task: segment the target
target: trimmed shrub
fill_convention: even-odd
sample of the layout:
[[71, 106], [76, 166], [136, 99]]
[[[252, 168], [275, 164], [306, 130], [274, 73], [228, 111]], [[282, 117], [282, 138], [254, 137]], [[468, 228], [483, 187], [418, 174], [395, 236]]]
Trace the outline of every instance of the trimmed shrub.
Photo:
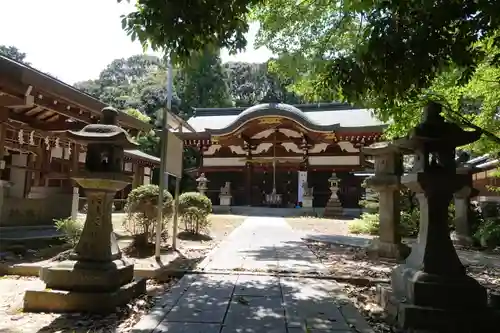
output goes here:
[[[127, 198], [127, 203], [125, 209], [127, 217], [123, 224], [125, 228], [134, 235], [136, 245], [145, 245], [149, 242], [153, 242], [154, 238], [158, 212], [158, 203], [159, 187], [156, 185], [151, 184], [140, 186], [132, 190]], [[173, 211], [173, 196], [166, 190], [164, 190], [163, 209], [162, 234], [167, 232], [167, 225]]]
[[378, 235], [379, 229], [379, 221], [380, 221], [378, 213], [363, 213], [360, 218], [356, 219], [349, 223], [348, 228], [349, 232], [355, 234], [361, 234]]
[[209, 225], [208, 215], [212, 212], [212, 204], [209, 198], [198, 192], [185, 192], [179, 196], [179, 216], [185, 226], [185, 230], [194, 234], [199, 234], [201, 230], [206, 231]]
[[83, 223], [82, 223], [69, 217], [64, 219], [58, 219], [54, 220], [56, 229], [62, 233], [62, 238], [65, 242], [73, 247], [77, 245], [83, 230]]

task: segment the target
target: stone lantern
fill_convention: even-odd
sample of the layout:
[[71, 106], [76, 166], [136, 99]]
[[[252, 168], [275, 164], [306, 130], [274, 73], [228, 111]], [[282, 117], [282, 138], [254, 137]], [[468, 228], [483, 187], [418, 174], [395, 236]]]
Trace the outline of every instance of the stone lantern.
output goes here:
[[197, 188], [198, 190], [202, 195], [206, 195], [206, 193], [208, 189], [208, 184], [209, 180], [206, 178], [204, 173], [200, 173], [202, 174], [195, 180], [198, 184]]
[[415, 192], [420, 204], [420, 229], [418, 239], [406, 261], [393, 270], [391, 278], [391, 289], [379, 287], [381, 302], [400, 328], [411, 331], [468, 332], [487, 332], [492, 330], [486, 326], [493, 314], [487, 310], [487, 293], [484, 287], [472, 277], [468, 276], [451, 241], [448, 225], [448, 208], [454, 193], [467, 183], [467, 176], [456, 172], [455, 151], [456, 147], [472, 143], [480, 137], [481, 133], [476, 131], [465, 131], [455, 124], [446, 122], [441, 114], [442, 108], [440, 104], [430, 103], [425, 107], [423, 120], [406, 138], [395, 141], [395, 145], [406, 151], [412, 151], [415, 157], [415, 164], [412, 172], [401, 178], [401, 183]]
[[324, 217], [339, 217], [343, 215], [343, 210], [337, 194], [339, 187], [339, 180], [335, 173], [332, 173], [332, 176], [328, 180], [330, 187], [331, 195], [329, 199], [325, 208]]
[[84, 188], [88, 203], [88, 212], [80, 239], [70, 255], [69, 259], [47, 268], [42, 269], [40, 277], [46, 284], [46, 289], [42, 291], [26, 291], [24, 302], [25, 311], [62, 312], [90, 312], [107, 313], [116, 311], [116, 307], [128, 303], [130, 299], [145, 293], [145, 280], [134, 280], [134, 265], [123, 258], [113, 233], [112, 218], [112, 207], [115, 194], [129, 183], [130, 179], [122, 172], [124, 153], [124, 149], [134, 149], [138, 145], [130, 140], [125, 130], [117, 126], [118, 112], [112, 108], [103, 108], [100, 123], [88, 125], [78, 132], [67, 131], [67, 136], [78, 143], [87, 146], [85, 169], [75, 175], [73, 179]]
[[400, 209], [399, 205], [401, 184], [400, 179], [403, 173], [403, 169], [402, 156], [398, 148], [390, 143], [385, 142], [381, 143], [376, 143], [368, 147], [361, 148], [366, 155], [374, 157], [375, 174], [366, 179], [366, 185], [368, 189], [373, 189], [379, 193], [379, 216], [380, 220], [379, 233], [379, 238], [373, 240], [369, 250], [381, 257], [397, 259], [404, 258], [409, 254], [409, 248], [401, 243], [401, 237], [399, 232], [400, 216]]

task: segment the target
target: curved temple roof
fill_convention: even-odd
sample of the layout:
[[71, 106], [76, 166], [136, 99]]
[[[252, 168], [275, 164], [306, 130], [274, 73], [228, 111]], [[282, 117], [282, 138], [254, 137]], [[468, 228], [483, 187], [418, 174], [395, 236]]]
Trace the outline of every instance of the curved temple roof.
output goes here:
[[187, 121], [198, 132], [205, 132], [215, 135], [221, 135], [231, 133], [250, 121], [254, 119], [265, 117], [281, 117], [290, 119], [313, 131], [326, 132], [349, 130], [362, 131], [373, 131], [377, 132], [381, 131], [386, 126], [373, 116], [371, 111], [367, 109], [357, 109], [345, 104], [333, 103], [310, 105], [293, 105], [278, 103], [268, 103], [256, 105], [245, 109], [238, 108], [218, 109], [196, 109], [196, 115]]

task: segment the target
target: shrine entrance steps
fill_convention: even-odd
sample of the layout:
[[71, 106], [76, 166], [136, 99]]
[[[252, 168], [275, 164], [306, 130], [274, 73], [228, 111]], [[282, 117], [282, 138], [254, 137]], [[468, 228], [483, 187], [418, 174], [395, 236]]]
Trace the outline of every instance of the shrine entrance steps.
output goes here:
[[[216, 214], [230, 214], [246, 216], [275, 217], [289, 217], [312, 216], [322, 217], [325, 209], [320, 207], [304, 208], [274, 208], [268, 207], [246, 206], [225, 206], [213, 205], [213, 212]], [[351, 208], [343, 208], [343, 216], [355, 218], [360, 216], [362, 211], [361, 209]]]
[[334, 332], [339, 333], [374, 332], [343, 292], [341, 286], [332, 280], [317, 278], [317, 274], [326, 272], [325, 268], [283, 218], [269, 217], [249, 217], [221, 243], [217, 250], [198, 266], [199, 274], [185, 275], [176, 287], [159, 299], [156, 307], [133, 328], [133, 333], [234, 333], [238, 332], [253, 333], [294, 333], [305, 332], [305, 326], [310, 332], [321, 333]]

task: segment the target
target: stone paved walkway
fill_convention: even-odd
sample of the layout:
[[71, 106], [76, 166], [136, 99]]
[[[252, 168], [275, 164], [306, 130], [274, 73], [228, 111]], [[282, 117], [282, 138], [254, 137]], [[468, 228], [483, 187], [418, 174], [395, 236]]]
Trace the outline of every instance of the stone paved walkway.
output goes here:
[[[213, 254], [201, 266], [208, 274], [198, 274], [186, 275], [172, 291], [159, 299], [155, 308], [134, 327], [133, 333], [293, 333], [306, 332], [305, 328], [306, 324], [310, 333], [369, 333], [373, 332], [369, 326], [353, 305], [349, 302], [336, 281], [303, 277], [291, 277], [278, 274], [269, 274], [268, 270], [291, 272], [301, 275], [325, 269], [283, 218], [250, 217], [227, 238]], [[219, 270], [233, 270], [232, 274], [214, 274]]]

